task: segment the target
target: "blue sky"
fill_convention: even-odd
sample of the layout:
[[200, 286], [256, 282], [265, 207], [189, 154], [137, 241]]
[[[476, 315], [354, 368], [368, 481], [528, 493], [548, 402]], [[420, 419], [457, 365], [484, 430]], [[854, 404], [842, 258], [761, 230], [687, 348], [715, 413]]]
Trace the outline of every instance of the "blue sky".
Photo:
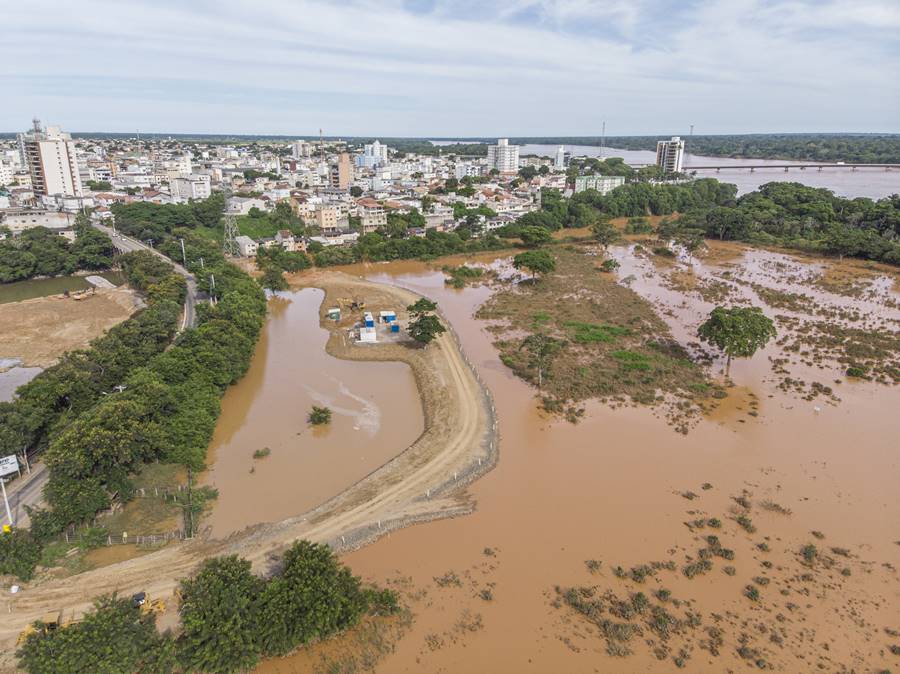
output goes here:
[[696, 133], [839, 131], [900, 131], [900, 0], [336, 0], [332, 2], [300, 0], [31, 0], [4, 7], [0, 30], [0, 131], [27, 129], [33, 116], [73, 131], [114, 131], [303, 134], [409, 136], [598, 135], [605, 119], [608, 135], [686, 133], [692, 123]]

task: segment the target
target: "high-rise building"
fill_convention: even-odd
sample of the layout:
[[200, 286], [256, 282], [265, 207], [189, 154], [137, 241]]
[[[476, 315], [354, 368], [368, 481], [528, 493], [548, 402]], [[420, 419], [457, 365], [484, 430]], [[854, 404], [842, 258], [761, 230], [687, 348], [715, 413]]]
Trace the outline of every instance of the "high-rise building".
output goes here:
[[561, 170], [565, 168], [565, 146], [560, 145], [556, 153], [554, 166], [557, 169]]
[[656, 164], [667, 173], [680, 173], [682, 172], [685, 143], [681, 138], [676, 136], [667, 141], [665, 140], [658, 141], [657, 146], [657, 157]]
[[59, 128], [51, 126], [42, 131], [39, 120], [35, 119], [33, 130], [18, 135], [21, 162], [29, 169], [35, 194], [39, 196], [49, 196], [58, 195], [82, 197], [83, 193], [75, 145], [69, 134], [61, 132]]
[[296, 159], [304, 158], [312, 156], [313, 147], [312, 143], [302, 140], [298, 140], [292, 144], [292, 156]]
[[372, 168], [386, 164], [388, 161], [388, 147], [376, 139], [373, 143], [364, 145], [363, 150], [363, 154], [358, 156], [356, 159], [357, 166], [368, 168]]
[[342, 190], [348, 190], [354, 178], [353, 165], [349, 153], [341, 152], [339, 156], [337, 165], [331, 167], [330, 174], [330, 179], [331, 187]]
[[517, 173], [519, 166], [519, 146], [513, 145], [509, 145], [508, 139], [504, 138], [499, 138], [497, 145], [488, 146], [488, 152], [487, 156], [490, 167], [497, 170], [502, 174]]

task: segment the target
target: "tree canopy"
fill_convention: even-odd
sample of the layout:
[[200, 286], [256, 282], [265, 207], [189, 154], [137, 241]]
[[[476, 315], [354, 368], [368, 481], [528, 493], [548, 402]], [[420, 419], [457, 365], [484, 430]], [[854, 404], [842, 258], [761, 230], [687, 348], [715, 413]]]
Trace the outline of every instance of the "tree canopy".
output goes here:
[[526, 269], [531, 272], [533, 281], [538, 274], [542, 274], [549, 273], [555, 270], [555, 261], [552, 255], [548, 251], [542, 250], [535, 250], [521, 253], [515, 256], [513, 260], [513, 266], [517, 269]]
[[760, 348], [766, 345], [768, 341], [776, 336], [776, 329], [772, 320], [765, 316], [758, 307], [737, 307], [727, 308], [719, 306], [712, 310], [709, 317], [698, 329], [698, 335], [702, 341], [713, 345], [725, 353], [727, 357], [727, 369], [733, 357], [751, 357]]

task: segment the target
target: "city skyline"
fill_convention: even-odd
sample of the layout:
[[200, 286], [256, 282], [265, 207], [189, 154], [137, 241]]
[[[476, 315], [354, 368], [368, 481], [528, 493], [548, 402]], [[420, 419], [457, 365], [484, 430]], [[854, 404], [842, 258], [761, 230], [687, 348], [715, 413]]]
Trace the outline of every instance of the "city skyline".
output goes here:
[[892, 35], [900, 26], [900, 7], [886, 0], [813, 2], [712, 1], [676, 4], [665, 0], [591, 2], [584, 0], [506, 0], [484, 3], [419, 0], [405, 2], [297, 3], [293, 5], [264, 0], [247, 9], [237, 4], [116, 3], [88, 0], [75, 7], [51, 0], [8, 9], [0, 49], [6, 67], [0, 77], [7, 95], [0, 117], [0, 131], [24, 131], [33, 115], [71, 131], [312, 135], [321, 127], [331, 136], [470, 137], [599, 135], [600, 121], [606, 119], [608, 135], [686, 135], [692, 123], [697, 134], [787, 132], [899, 132], [896, 110], [900, 96], [891, 74], [900, 71], [900, 50]]

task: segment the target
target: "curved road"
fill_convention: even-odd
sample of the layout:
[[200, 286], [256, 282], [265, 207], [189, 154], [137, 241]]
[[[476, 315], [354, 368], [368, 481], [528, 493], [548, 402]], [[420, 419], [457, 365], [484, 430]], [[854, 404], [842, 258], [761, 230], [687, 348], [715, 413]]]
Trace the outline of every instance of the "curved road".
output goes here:
[[95, 228], [109, 236], [115, 248], [121, 252], [130, 252], [142, 250], [150, 252], [168, 263], [172, 264], [177, 272], [185, 278], [187, 286], [181, 330], [191, 327], [195, 327], [196, 321], [195, 309], [197, 288], [194, 276], [185, 268], [158, 251], [137, 240], [122, 234], [113, 228], [97, 223], [91, 223]]

